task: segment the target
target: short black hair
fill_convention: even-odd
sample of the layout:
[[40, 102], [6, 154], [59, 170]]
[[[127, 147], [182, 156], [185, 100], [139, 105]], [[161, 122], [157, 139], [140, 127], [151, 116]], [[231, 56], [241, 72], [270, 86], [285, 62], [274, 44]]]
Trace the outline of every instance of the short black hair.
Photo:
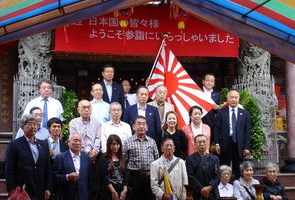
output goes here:
[[39, 107], [35, 107], [37, 106], [33, 107], [32, 107], [29, 112], [31, 114], [36, 110], [41, 110], [41, 111], [43, 110]]
[[115, 70], [114, 66], [111, 64], [105, 64], [103, 67], [102, 71], [104, 72], [106, 68], [113, 68], [111, 69]]
[[212, 73], [207, 73], [203, 76], [203, 80], [205, 80], [206, 76], [213, 76], [215, 79], [215, 75]]
[[62, 127], [62, 121], [58, 118], [55, 117], [51, 118], [49, 121], [48, 119], [47, 126], [48, 130], [49, 130], [52, 124], [57, 123], [55, 124], [60, 124]]
[[144, 89], [148, 90], [148, 87], [147, 87], [143, 85], [142, 85], [138, 87], [136, 93], [137, 94], [140, 89], [144, 88]]
[[42, 80], [38, 83], [38, 87], [40, 90], [40, 88], [42, 84], [42, 83], [46, 83], [51, 85], [51, 89], [53, 90], [53, 85], [51, 80], [45, 79], [43, 80]]
[[134, 125], [138, 119], [144, 119], [147, 123], [147, 121], [146, 117], [145, 117], [141, 115], [137, 116], [134, 120], [132, 124]]
[[166, 141], [171, 140], [175, 146], [174, 140], [170, 137], [164, 137], [162, 141], [161, 142], [161, 146], [163, 146], [163, 145]]
[[189, 116], [191, 116], [193, 111], [196, 109], [200, 110], [202, 114], [203, 112], [202, 108], [196, 105], [194, 106], [192, 106], [189, 110]]

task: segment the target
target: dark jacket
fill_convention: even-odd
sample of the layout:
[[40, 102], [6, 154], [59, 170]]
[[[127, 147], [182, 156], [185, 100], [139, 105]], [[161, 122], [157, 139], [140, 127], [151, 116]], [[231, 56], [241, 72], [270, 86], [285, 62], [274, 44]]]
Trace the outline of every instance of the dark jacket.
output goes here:
[[36, 139], [36, 143], [38, 150], [39, 154], [37, 162], [35, 164], [30, 146], [24, 135], [9, 144], [6, 154], [5, 169], [7, 187], [8, 193], [14, 189], [18, 186], [23, 186], [25, 183], [27, 193], [32, 197], [40, 199], [44, 199], [44, 192], [47, 190], [51, 191], [51, 168], [49, 155], [48, 142]]
[[220, 93], [218, 91], [214, 90], [213, 91], [211, 94], [211, 97], [216, 104], [219, 105], [220, 103]]
[[273, 183], [266, 178], [264, 177], [261, 182], [261, 183], [264, 187], [264, 193], [263, 191], [264, 199], [265, 200], [271, 200], [270, 195], [278, 195], [282, 196], [282, 200], [288, 200], [287, 196], [285, 192], [284, 187], [279, 181], [277, 181]]
[[119, 102], [122, 106], [123, 109], [124, 107], [124, 96], [123, 89], [121, 85], [113, 81], [112, 84], [112, 96], [110, 100], [108, 96], [108, 95], [104, 81], [101, 81], [100, 84], [102, 85], [103, 91], [103, 100], [108, 103], [117, 102]]
[[72, 157], [69, 150], [61, 154], [57, 155], [54, 161], [53, 169], [54, 181], [58, 186], [62, 188], [61, 191], [62, 194], [58, 195], [61, 196], [63, 200], [77, 199], [77, 195], [79, 198], [79, 200], [88, 200], [89, 196], [89, 184], [91, 180], [91, 163], [89, 158], [88, 155], [83, 152], [81, 152], [80, 157], [80, 165], [79, 178], [77, 182], [75, 183], [71, 183], [66, 180], [66, 175], [72, 172], [75, 172], [75, 169]]
[[[200, 195], [201, 195], [200, 192], [202, 188], [209, 185], [213, 186], [216, 182], [218, 176], [217, 174], [219, 167], [219, 160], [217, 156], [209, 154], [202, 156], [201, 156], [197, 153], [195, 153], [187, 157], [186, 161], [186, 165], [189, 183], [189, 189], [192, 193], [194, 200], [199, 199]], [[211, 199], [213, 198], [208, 198]]]
[[119, 195], [123, 189], [127, 184], [126, 180], [125, 165], [124, 167], [120, 169], [120, 175], [122, 176], [123, 180], [122, 179], [122, 184], [119, 184], [115, 185], [112, 181], [111, 179], [112, 173], [110, 165], [110, 160], [106, 158], [106, 155], [102, 155], [99, 161], [99, 175], [101, 186], [101, 190], [102, 194], [101, 195], [102, 199], [112, 199], [111, 196], [110, 190], [108, 189], [108, 185], [111, 183]]
[[[214, 142], [215, 144], [219, 144], [221, 149], [221, 156], [231, 153], [229, 150], [230, 142], [231, 138], [229, 134], [230, 134], [229, 112], [229, 107], [227, 106], [218, 111], [214, 133]], [[238, 108], [237, 125], [237, 143], [240, 157], [242, 157], [241, 153], [245, 149], [249, 149], [250, 145], [250, 117], [249, 113], [245, 110], [240, 108]]]
[[[156, 107], [146, 104], [146, 111], [145, 116], [147, 121], [148, 129], [147, 135], [153, 138], [156, 142], [159, 145], [161, 141], [162, 135], [161, 127], [161, 123], [159, 113]], [[126, 110], [123, 117], [123, 121], [124, 121], [132, 126], [132, 125], [134, 121], [138, 116], [138, 113], [137, 104], [135, 104], [126, 109]]]

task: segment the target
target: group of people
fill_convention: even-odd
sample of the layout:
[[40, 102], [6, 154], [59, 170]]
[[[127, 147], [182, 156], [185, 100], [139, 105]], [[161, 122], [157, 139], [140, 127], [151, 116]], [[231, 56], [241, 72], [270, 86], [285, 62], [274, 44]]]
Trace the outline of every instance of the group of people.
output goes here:
[[[251, 155], [249, 147], [250, 135], [250, 115], [239, 104], [239, 93], [234, 90], [229, 91], [226, 104], [209, 112], [204, 118], [202, 108], [196, 105], [191, 107], [189, 111], [190, 122], [183, 128], [178, 127], [178, 119], [173, 105], [166, 101], [167, 91], [166, 86], [159, 86], [156, 90], [155, 99], [149, 103], [149, 92], [147, 87], [141, 85], [135, 94], [130, 94], [130, 84], [126, 79], [120, 84], [113, 81], [114, 75], [114, 66], [106, 65], [102, 72], [103, 82], [93, 84], [91, 90], [92, 100], [81, 99], [77, 107], [79, 117], [72, 119], [69, 124], [69, 136], [68, 141], [64, 141], [61, 134], [63, 109], [61, 103], [52, 97], [52, 84], [48, 81], [41, 81], [39, 85], [40, 96], [29, 102], [25, 109], [20, 128], [17, 133], [15, 138], [8, 147], [6, 154], [5, 170], [8, 193], [13, 194], [17, 188], [25, 186], [25, 190], [33, 200], [45, 199], [80, 200], [94, 199], [111, 200], [139, 199], [154, 200], [216, 199], [229, 198], [243, 200], [249, 200], [256, 199], [256, 185], [260, 183], [264, 186], [264, 199], [277, 200], [287, 199], [283, 187], [277, 180], [278, 166], [272, 163], [266, 166], [266, 177], [260, 182], [253, 178], [253, 166], [251, 162], [245, 160]], [[214, 91], [215, 77], [211, 74], [206, 74], [203, 81], [203, 89], [205, 94], [210, 96], [218, 106], [220, 97], [218, 92]], [[171, 188], [167, 191], [167, 178]]]

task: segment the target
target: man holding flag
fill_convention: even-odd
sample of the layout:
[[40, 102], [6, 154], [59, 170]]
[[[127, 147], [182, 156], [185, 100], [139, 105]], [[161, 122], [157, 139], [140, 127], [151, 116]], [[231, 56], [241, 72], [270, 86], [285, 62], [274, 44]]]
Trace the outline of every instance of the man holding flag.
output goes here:
[[181, 128], [189, 122], [189, 118], [188, 113], [189, 108], [196, 105], [200, 106], [203, 110], [203, 116], [212, 109], [215, 105], [214, 101], [202, 91], [200, 87], [194, 82], [170, 49], [166, 43], [164, 38], [161, 45], [157, 56], [150, 74], [147, 81], [147, 86], [149, 90], [151, 98], [154, 99], [155, 95], [156, 88], [163, 85], [168, 89], [167, 100], [168, 102], [174, 104], [175, 110], [179, 116], [179, 127]]

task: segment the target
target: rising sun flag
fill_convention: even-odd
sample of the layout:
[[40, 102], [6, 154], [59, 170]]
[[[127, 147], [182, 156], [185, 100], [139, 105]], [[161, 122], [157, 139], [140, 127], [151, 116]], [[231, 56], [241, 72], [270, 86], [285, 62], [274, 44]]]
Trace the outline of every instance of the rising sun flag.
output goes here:
[[156, 88], [163, 85], [167, 87], [168, 91], [167, 97], [167, 101], [173, 104], [178, 115], [178, 123], [181, 129], [184, 125], [189, 123], [189, 117], [188, 112], [190, 108], [195, 105], [202, 107], [203, 111], [203, 116], [213, 108], [215, 104], [213, 100], [205, 94], [195, 82], [191, 78], [177, 59], [174, 54], [168, 46], [164, 38], [155, 61], [152, 70], [148, 79], [147, 86], [149, 90], [152, 100], [155, 96], [155, 92]]

